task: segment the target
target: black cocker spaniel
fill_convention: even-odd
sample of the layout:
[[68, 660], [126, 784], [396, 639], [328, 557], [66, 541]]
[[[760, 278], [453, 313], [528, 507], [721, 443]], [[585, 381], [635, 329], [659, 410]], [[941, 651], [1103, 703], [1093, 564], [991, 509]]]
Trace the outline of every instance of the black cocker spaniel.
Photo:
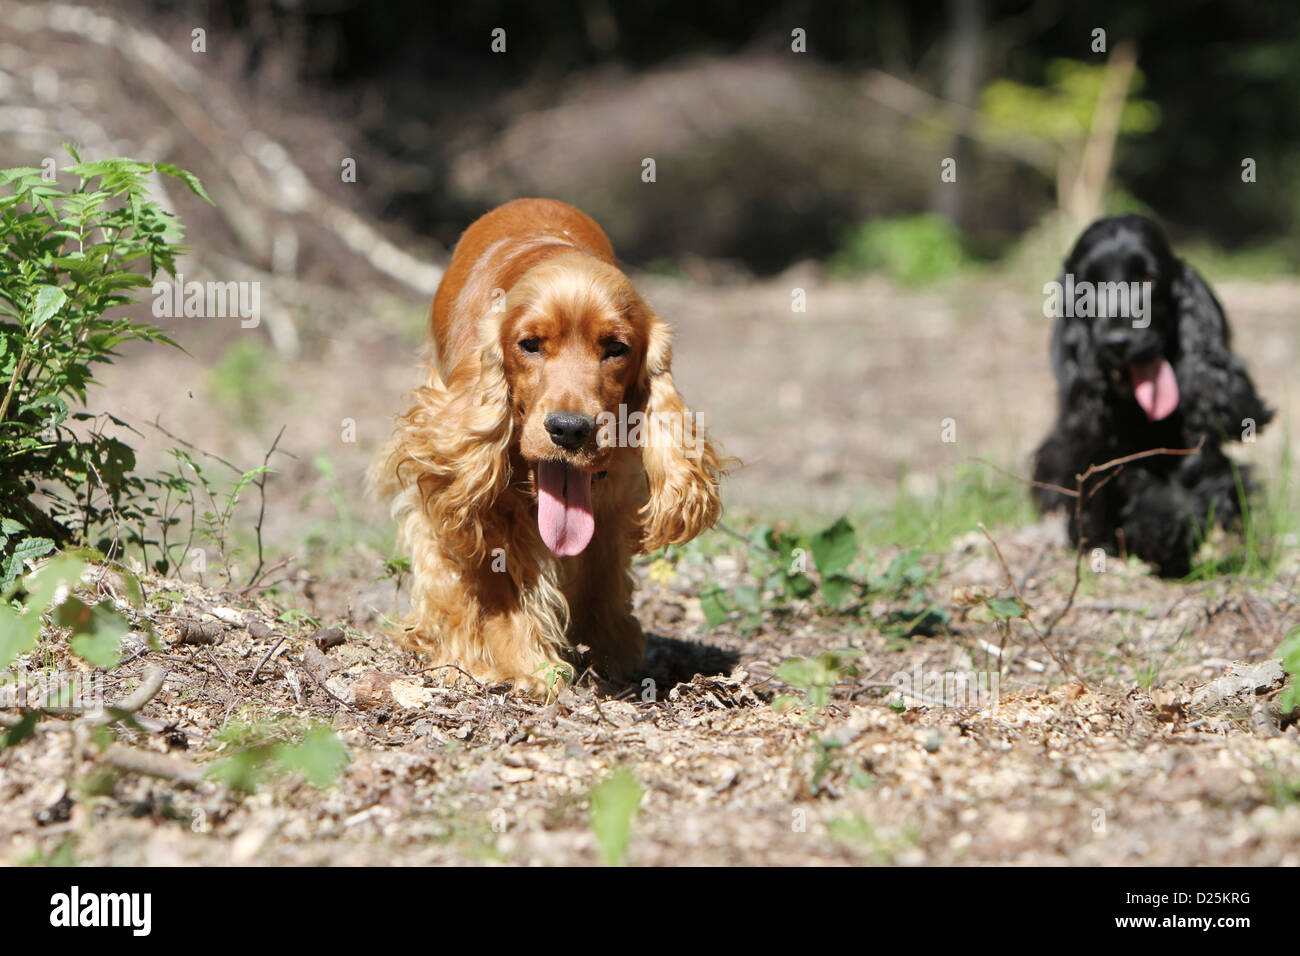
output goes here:
[[[1175, 257], [1159, 226], [1143, 216], [1103, 217], [1084, 230], [1067, 259], [1061, 279], [1045, 288], [1050, 313], [1056, 316], [1050, 356], [1058, 385], [1058, 421], [1035, 454], [1034, 481], [1073, 490], [1088, 467], [1155, 448], [1201, 448], [1198, 454], [1149, 456], [1093, 476], [1085, 488], [1080, 522], [1075, 521], [1075, 498], [1038, 484], [1033, 491], [1040, 510], [1068, 508], [1070, 539], [1076, 547], [1124, 550], [1149, 562], [1164, 576], [1184, 576], [1209, 523], [1231, 524], [1241, 513], [1238, 480], [1221, 445], [1258, 432], [1275, 414], [1263, 404], [1241, 360], [1231, 350], [1230, 332], [1223, 310], [1208, 285], [1190, 265]], [[1244, 469], [1238, 469], [1243, 488], [1248, 487]]]

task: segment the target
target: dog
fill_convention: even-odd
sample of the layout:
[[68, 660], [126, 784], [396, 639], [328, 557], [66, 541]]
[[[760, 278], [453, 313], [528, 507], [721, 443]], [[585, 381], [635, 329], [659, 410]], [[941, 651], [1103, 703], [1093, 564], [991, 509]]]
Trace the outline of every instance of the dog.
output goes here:
[[530, 694], [550, 694], [585, 662], [603, 679], [631, 678], [643, 661], [645, 636], [632, 611], [631, 557], [688, 541], [711, 527], [722, 513], [719, 486], [727, 461], [679, 394], [671, 372], [671, 331], [619, 268], [609, 238], [591, 218], [570, 205], [547, 199], [518, 199], [494, 209], [473, 223], [460, 238], [430, 311], [435, 364], [370, 471], [371, 487], [392, 502], [401, 548], [411, 557], [411, 613], [402, 625], [405, 641], [437, 664], [453, 665], [483, 684], [508, 683]]
[[[1252, 487], [1245, 469], [1236, 469], [1221, 446], [1260, 431], [1275, 414], [1263, 404], [1241, 360], [1232, 351], [1229, 324], [1214, 293], [1194, 268], [1174, 255], [1162, 230], [1147, 217], [1128, 215], [1097, 220], [1081, 234], [1064, 264], [1064, 276], [1046, 290], [1053, 297], [1065, 290], [1052, 335], [1051, 360], [1057, 383], [1057, 423], [1034, 455], [1035, 500], [1043, 512], [1064, 506], [1070, 511], [1069, 532], [1072, 545], [1133, 554], [1152, 564], [1161, 576], [1182, 577], [1189, 572], [1193, 553], [1212, 523], [1231, 525], [1241, 515], [1241, 496]], [[1199, 446], [1197, 454], [1148, 456], [1095, 475], [1085, 488], [1078, 522], [1075, 518], [1076, 499], [1058, 489], [1076, 490], [1078, 478], [1091, 466], [1158, 448], [1187, 449]]]

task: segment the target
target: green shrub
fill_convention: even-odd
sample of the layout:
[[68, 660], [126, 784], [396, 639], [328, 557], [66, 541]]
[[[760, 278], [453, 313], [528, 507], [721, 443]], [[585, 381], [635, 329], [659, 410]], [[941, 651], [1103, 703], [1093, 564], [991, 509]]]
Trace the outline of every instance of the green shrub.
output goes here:
[[[940, 570], [929, 570], [923, 565], [924, 552], [914, 548], [894, 555], [883, 573], [873, 574], [856, 530], [844, 516], [812, 535], [780, 532], [767, 525], [757, 526], [748, 537], [747, 580], [728, 591], [712, 581], [701, 588], [700, 601], [708, 626], [714, 627], [732, 619], [742, 632], [752, 632], [768, 624], [770, 612], [800, 600], [828, 616], [871, 617], [873, 603], [880, 599], [890, 606], [873, 619], [882, 632], [894, 639], [934, 633], [946, 626], [951, 617], [943, 606], [929, 599], [927, 592], [937, 579]], [[815, 563], [815, 575], [809, 565], [809, 556]]]
[[[176, 346], [160, 329], [131, 319], [121, 309], [133, 302], [136, 289], [149, 286], [160, 269], [172, 273], [182, 234], [181, 223], [149, 198], [147, 177], [155, 172], [178, 178], [203, 199], [208, 199], [195, 176], [168, 164], [119, 159], [85, 162], [69, 147], [74, 163], [62, 171], [77, 178], [77, 187], [67, 190], [35, 168], [0, 170], [0, 222], [0, 520], [0, 548], [6, 583], [15, 580], [24, 563], [69, 542], [97, 543], [104, 552], [117, 549], [119, 528], [160, 517], [148, 497], [151, 482], [136, 476], [133, 448], [103, 432], [110, 422], [125, 427], [117, 418], [82, 411], [98, 365], [114, 361], [119, 345], [136, 339]], [[112, 538], [95, 541], [95, 535], [112, 528]]]
[[[43, 563], [38, 569], [0, 590], [0, 674], [22, 655], [37, 646], [47, 618], [68, 633], [71, 652], [93, 667], [111, 668], [118, 662], [122, 640], [131, 629], [127, 618], [111, 598], [96, 598], [83, 582], [86, 561], [74, 554], [63, 554]], [[133, 607], [138, 609], [142, 604], [141, 588], [135, 576], [124, 572], [122, 579]], [[0, 747], [16, 743], [11, 733], [6, 739], [0, 739]], [[25, 592], [25, 600], [19, 603], [15, 597], [20, 589]], [[32, 727], [40, 714], [32, 713], [30, 718]]]
[[240, 339], [230, 346], [212, 369], [210, 376], [210, 387], [214, 397], [228, 417], [247, 429], [255, 431], [263, 425], [267, 409], [278, 405], [283, 392], [275, 356], [259, 343], [249, 339]]
[[229, 722], [217, 737], [217, 743], [226, 755], [209, 766], [207, 776], [241, 793], [254, 793], [265, 783], [287, 775], [298, 776], [316, 789], [325, 789], [335, 784], [351, 760], [347, 749], [334, 731], [320, 722], [284, 716], [268, 720], [242, 719]]
[[1279, 709], [1283, 715], [1291, 715], [1300, 709], [1300, 686], [1296, 685], [1300, 677], [1300, 625], [1290, 629], [1276, 652], [1282, 660], [1284, 668], [1290, 679], [1278, 700]]
[[601, 856], [607, 866], [621, 866], [625, 860], [632, 833], [632, 826], [644, 792], [631, 770], [622, 765], [614, 767], [609, 776], [591, 789], [589, 821], [596, 838]]
[[842, 248], [830, 261], [832, 273], [843, 275], [869, 271], [880, 271], [905, 284], [918, 285], [948, 277], [964, 266], [967, 261], [958, 230], [949, 220], [937, 214], [928, 213], [899, 218], [871, 220], [858, 226], [847, 235]]

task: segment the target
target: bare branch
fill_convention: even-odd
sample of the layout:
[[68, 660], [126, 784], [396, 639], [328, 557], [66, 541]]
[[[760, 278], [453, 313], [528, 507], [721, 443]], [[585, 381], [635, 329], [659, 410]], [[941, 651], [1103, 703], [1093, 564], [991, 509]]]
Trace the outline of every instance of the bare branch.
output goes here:
[[1086, 683], [1075, 673], [1073, 669], [1058, 656], [1034, 623], [1029, 613], [1029, 606], [1023, 596], [997, 543], [983, 523], [977, 524], [984, 535], [990, 542], [1005, 573], [1010, 586], [1022, 608], [1023, 618], [1049, 655], [1062, 671], [1077, 680], [1086, 687]]

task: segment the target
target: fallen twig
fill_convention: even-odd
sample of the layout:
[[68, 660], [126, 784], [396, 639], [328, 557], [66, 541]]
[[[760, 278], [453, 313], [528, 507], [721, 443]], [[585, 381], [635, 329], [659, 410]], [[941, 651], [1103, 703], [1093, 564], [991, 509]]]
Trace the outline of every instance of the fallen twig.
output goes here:
[[185, 760], [173, 756], [146, 751], [119, 743], [112, 743], [103, 751], [102, 759], [109, 764], [123, 770], [171, 781], [184, 786], [195, 787], [203, 783], [203, 775], [197, 766]]
[[180, 634], [178, 643], [193, 645], [216, 645], [224, 632], [224, 625], [220, 620], [206, 621], [199, 621], [191, 619], [181, 619], [179, 628]]
[[102, 714], [86, 718], [86, 722], [92, 726], [105, 726], [128, 716], [132, 716], [146, 705], [161, 689], [166, 676], [165, 670], [155, 665], [151, 665], [145, 669], [140, 686], [132, 694], [115, 704], [108, 705]]
[[179, 443], [188, 449], [226, 466], [237, 474], [243, 474], [242, 470], [228, 460], [214, 453], [207, 451], [176, 435], [160, 424], [160, 415], [154, 421], [147, 423], [170, 439]]
[[[41, 732], [82, 727], [101, 727], [129, 717], [133, 717], [161, 690], [167, 671], [153, 664], [145, 669], [140, 686], [129, 696], [115, 703], [106, 705], [103, 710], [82, 717], [76, 720], [37, 724], [37, 730]], [[27, 710], [46, 716], [65, 717], [80, 712], [70, 708], [38, 706]], [[20, 724], [24, 717], [0, 713], [0, 727], [13, 728]]]
[[1135, 461], [1159, 455], [1177, 455], [1184, 456], [1200, 453], [1205, 439], [1203, 434], [1193, 449], [1158, 448], [1123, 456], [1100, 464], [1092, 465], [1084, 472], [1076, 477], [1077, 485], [1075, 492], [1058, 489], [1075, 498], [1076, 559], [1074, 580], [1064, 608], [1049, 622], [1043, 634], [1050, 636], [1054, 629], [1072, 608], [1081, 583], [1084, 558], [1087, 542], [1083, 533], [1083, 504], [1118, 473], [1111, 474], [1084, 495], [1085, 485], [1092, 476], [1114, 469]]
[[288, 638], [288, 634], [281, 637], [255, 667], [249, 679], [250, 684], [254, 683], [261, 669], [275, 654]]
[[351, 704], [337, 695], [314, 673], [312, 668], [304, 666], [303, 669], [319, 688], [340, 705], [350, 712], [357, 713], [356, 708]]
[[344, 630], [338, 627], [331, 627], [318, 630], [311, 638], [315, 645], [322, 651], [344, 644], [347, 639]]

